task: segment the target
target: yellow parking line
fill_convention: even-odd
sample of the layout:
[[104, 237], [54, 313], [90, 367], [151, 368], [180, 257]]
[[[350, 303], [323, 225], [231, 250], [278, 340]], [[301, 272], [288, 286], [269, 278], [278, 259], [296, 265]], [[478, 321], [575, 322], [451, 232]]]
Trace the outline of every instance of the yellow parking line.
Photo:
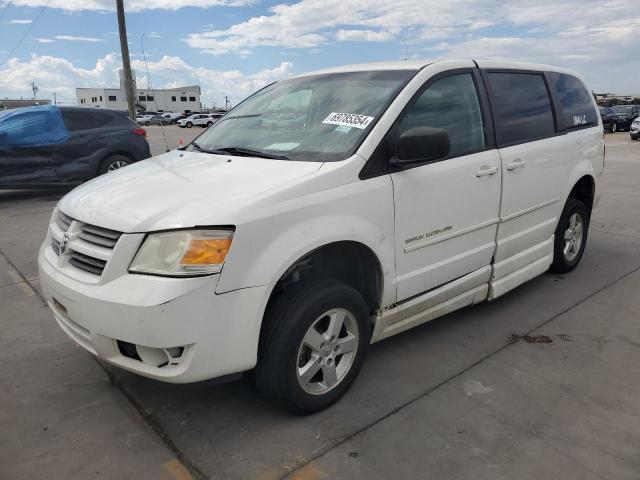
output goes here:
[[176, 480], [194, 480], [190, 473], [186, 467], [179, 459], [175, 458], [163, 464], [163, 468]]
[[291, 480], [320, 480], [328, 477], [321, 470], [312, 463], [309, 463], [297, 471], [291, 476]]

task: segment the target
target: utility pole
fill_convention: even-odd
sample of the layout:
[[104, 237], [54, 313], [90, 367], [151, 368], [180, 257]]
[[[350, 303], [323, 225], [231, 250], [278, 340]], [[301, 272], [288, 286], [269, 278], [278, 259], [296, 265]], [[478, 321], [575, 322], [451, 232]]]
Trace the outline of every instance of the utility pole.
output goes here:
[[123, 0], [116, 0], [120, 42], [123, 65], [125, 88], [128, 106], [129, 117], [135, 121], [136, 115], [135, 103], [136, 95], [134, 87], [131, 69], [129, 53], [125, 19], [124, 7]]
[[57, 104], [56, 92], [53, 92], [54, 101], [54, 105], [58, 105]]

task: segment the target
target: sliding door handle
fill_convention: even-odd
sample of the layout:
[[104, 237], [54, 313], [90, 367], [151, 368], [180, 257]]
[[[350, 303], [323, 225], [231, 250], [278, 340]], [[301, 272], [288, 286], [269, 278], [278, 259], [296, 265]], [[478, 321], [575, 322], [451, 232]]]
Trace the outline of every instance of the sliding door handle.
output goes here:
[[507, 165], [506, 167], [508, 171], [513, 171], [517, 169], [522, 168], [526, 165], [526, 161], [518, 159], [508, 164]]
[[485, 165], [483, 165], [476, 173], [476, 177], [487, 176], [493, 175], [497, 173], [498, 173], [499, 169], [498, 167], [492, 167]]

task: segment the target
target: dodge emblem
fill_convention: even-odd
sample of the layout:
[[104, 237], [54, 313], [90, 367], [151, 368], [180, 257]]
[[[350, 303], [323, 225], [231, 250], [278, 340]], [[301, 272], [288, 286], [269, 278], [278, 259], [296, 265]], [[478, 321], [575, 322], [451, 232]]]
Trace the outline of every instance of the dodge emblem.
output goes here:
[[67, 251], [69, 244], [69, 242], [70, 238], [68, 233], [64, 233], [59, 243], [59, 247], [58, 251], [59, 255], [64, 255]]

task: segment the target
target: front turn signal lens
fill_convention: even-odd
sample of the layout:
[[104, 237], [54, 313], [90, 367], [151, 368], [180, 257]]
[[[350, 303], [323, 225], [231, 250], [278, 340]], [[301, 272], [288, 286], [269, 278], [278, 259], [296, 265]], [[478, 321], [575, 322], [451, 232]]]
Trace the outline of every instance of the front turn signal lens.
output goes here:
[[133, 273], [142, 273], [169, 276], [189, 276], [213, 274], [220, 272], [232, 243], [234, 230], [216, 229], [200, 229], [196, 230], [181, 230], [149, 234], [144, 241], [128, 270]]
[[231, 245], [231, 238], [216, 238], [214, 239], [192, 239], [188, 249], [182, 258], [181, 264], [185, 266], [194, 266], [217, 265], [222, 264], [226, 257], [228, 251]]

